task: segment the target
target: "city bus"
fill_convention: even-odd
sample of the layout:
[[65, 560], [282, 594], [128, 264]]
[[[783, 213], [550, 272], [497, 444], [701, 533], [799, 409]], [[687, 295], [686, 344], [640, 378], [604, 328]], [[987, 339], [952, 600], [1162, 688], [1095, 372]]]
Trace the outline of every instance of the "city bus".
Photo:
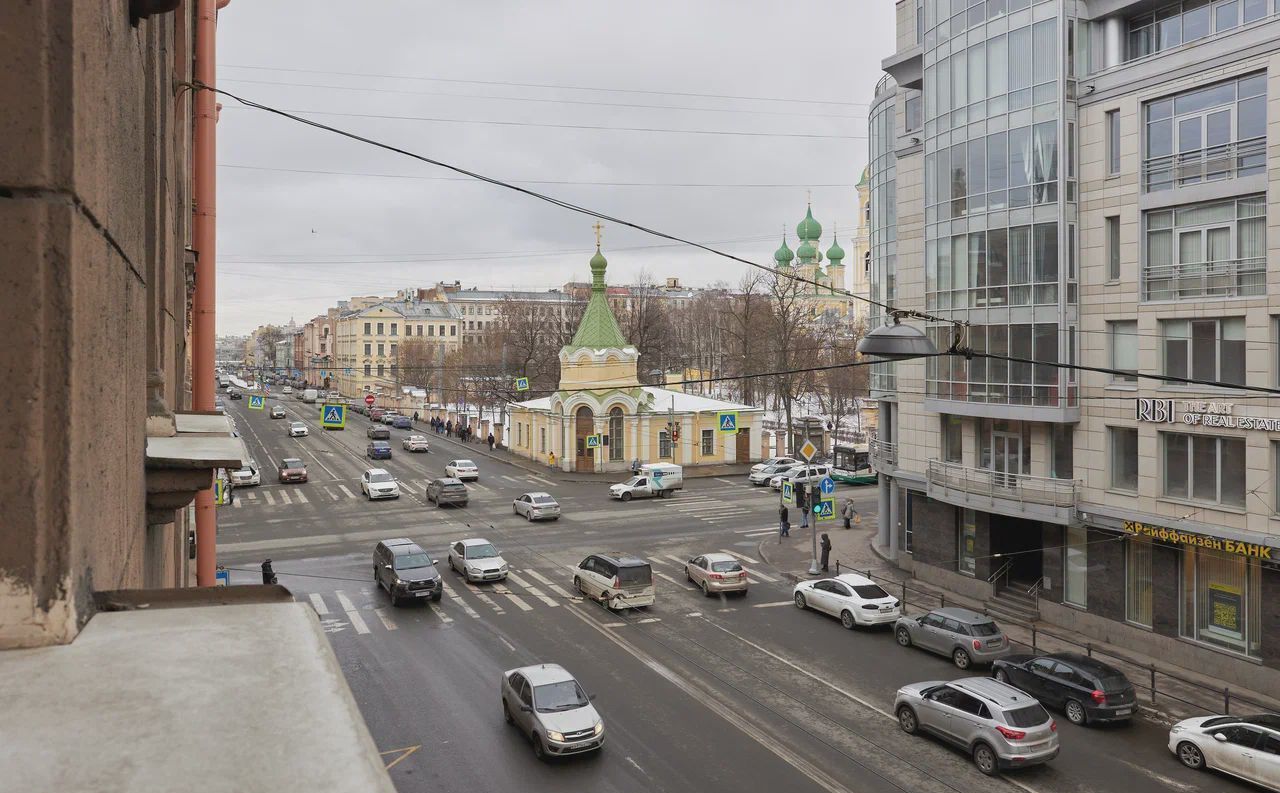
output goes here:
[[865, 444], [845, 445], [838, 444], [834, 446], [833, 459], [833, 469], [831, 475], [834, 480], [848, 484], [876, 484], [877, 476], [870, 466], [869, 446]]

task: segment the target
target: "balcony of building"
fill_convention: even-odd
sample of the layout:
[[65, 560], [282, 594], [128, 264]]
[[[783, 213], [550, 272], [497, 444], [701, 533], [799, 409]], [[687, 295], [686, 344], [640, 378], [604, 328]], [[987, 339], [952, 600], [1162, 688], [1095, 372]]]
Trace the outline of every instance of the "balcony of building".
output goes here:
[[[1254, 176], [1265, 178], [1266, 137], [1255, 137], [1247, 140], [1234, 141], [1208, 147], [1196, 148], [1168, 155], [1146, 158], [1142, 164], [1142, 185], [1145, 192], [1150, 193]], [[1252, 192], [1251, 186], [1244, 186], [1239, 192]]]
[[877, 438], [873, 438], [869, 444], [869, 456], [872, 467], [878, 471], [892, 471], [897, 468], [898, 456], [898, 444]]
[[929, 497], [950, 504], [1015, 517], [1041, 520], [1065, 525], [1074, 519], [1081, 485], [1078, 480], [1033, 476], [972, 467], [931, 458], [928, 463], [927, 486]]
[[1266, 294], [1266, 257], [1251, 257], [1242, 259], [1161, 265], [1147, 265], [1142, 274], [1143, 301], [1167, 301], [1258, 296]]

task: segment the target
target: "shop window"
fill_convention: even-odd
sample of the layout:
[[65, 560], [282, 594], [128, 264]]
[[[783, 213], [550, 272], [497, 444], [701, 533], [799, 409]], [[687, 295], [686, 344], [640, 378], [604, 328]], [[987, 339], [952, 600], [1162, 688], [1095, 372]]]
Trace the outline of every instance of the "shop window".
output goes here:
[[1176, 433], [1161, 433], [1164, 468], [1164, 496], [1193, 500], [1239, 508], [1245, 507], [1245, 439]]
[[1261, 649], [1261, 613], [1264, 606], [1261, 595], [1261, 581], [1262, 569], [1259, 560], [1220, 550], [1184, 545], [1180, 581], [1180, 628], [1182, 636], [1235, 652], [1257, 657]]
[[1152, 538], [1133, 535], [1128, 537], [1125, 544], [1126, 594], [1126, 621], [1147, 627], [1152, 627]]
[[962, 574], [970, 576], [976, 575], [976, 513], [970, 509], [959, 509], [958, 514], [960, 519], [958, 549], [957, 555], [958, 563], [958, 571]]
[[1065, 577], [1064, 601], [1083, 608], [1087, 608], [1087, 583], [1088, 551], [1087, 528], [1083, 526], [1068, 526], [1066, 530], [1066, 544], [1064, 549]]
[[701, 430], [701, 454], [704, 456], [713, 456], [715, 451], [714, 434], [714, 430]]
[[1109, 427], [1110, 462], [1110, 489], [1136, 492], [1138, 485], [1138, 432], [1137, 428]]

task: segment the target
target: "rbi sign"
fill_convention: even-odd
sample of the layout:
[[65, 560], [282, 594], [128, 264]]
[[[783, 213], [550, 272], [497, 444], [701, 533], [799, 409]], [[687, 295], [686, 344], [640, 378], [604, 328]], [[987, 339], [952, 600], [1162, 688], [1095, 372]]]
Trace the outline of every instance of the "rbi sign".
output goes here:
[[1174, 399], [1162, 399], [1140, 398], [1135, 402], [1135, 418], [1139, 421], [1158, 423], [1169, 423], [1174, 421]]

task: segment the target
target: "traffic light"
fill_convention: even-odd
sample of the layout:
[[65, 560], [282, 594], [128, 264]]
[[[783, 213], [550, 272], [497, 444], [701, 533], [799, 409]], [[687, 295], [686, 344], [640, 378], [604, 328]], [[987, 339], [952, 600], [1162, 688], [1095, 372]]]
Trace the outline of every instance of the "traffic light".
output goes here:
[[680, 437], [680, 429], [678, 425], [673, 428], [672, 433], [672, 438], [674, 442], [678, 442]]

